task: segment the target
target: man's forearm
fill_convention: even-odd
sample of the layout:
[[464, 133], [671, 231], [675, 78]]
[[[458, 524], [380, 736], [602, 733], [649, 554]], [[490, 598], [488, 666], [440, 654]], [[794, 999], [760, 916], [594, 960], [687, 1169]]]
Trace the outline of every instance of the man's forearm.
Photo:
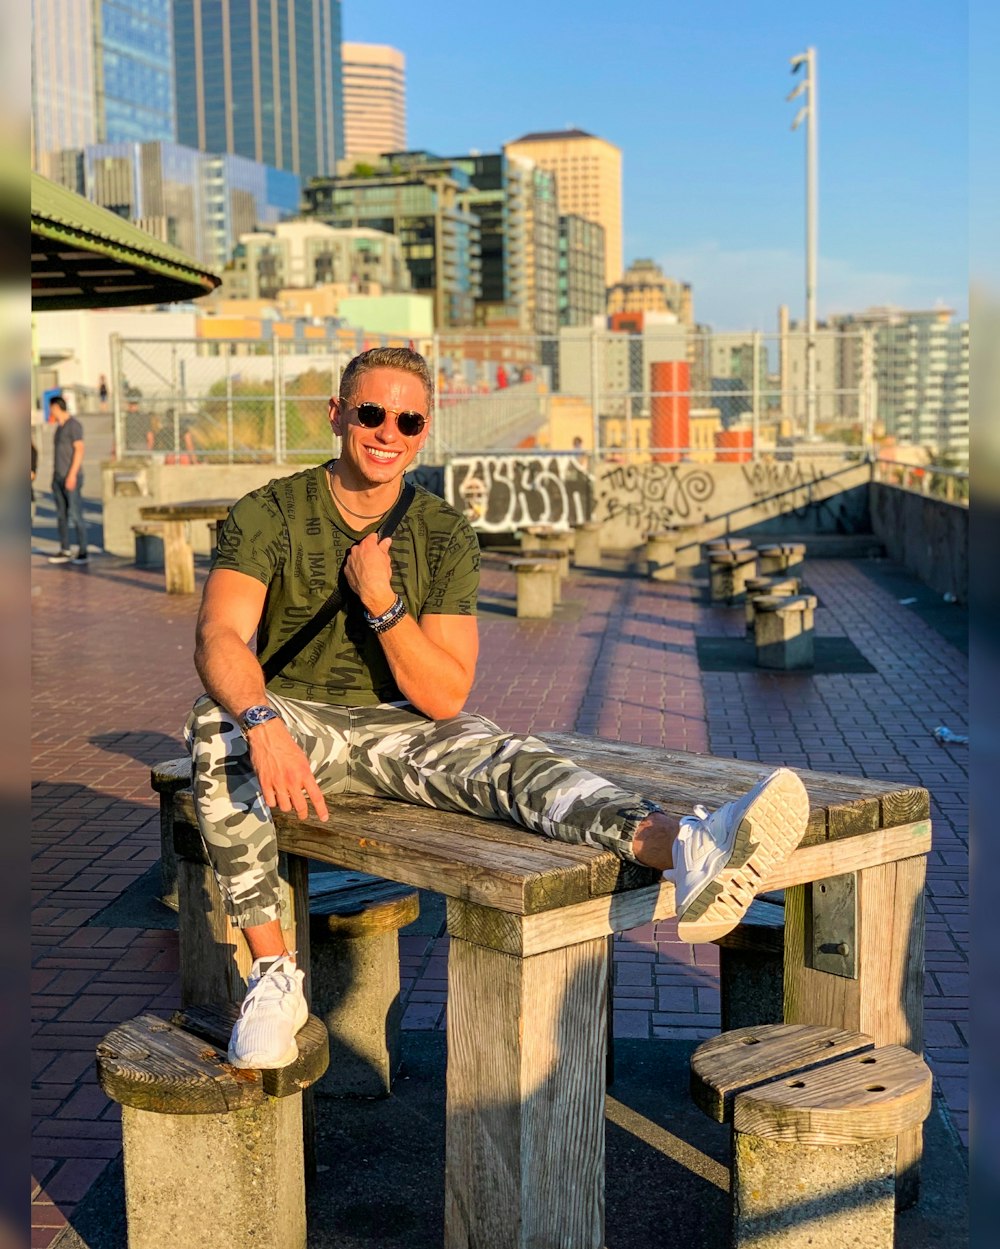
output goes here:
[[437, 645], [426, 636], [415, 619], [407, 616], [380, 637], [386, 658], [401, 693], [422, 713], [434, 719], [444, 719], [457, 714], [462, 710], [469, 693], [469, 681], [463, 667], [446, 651]]
[[234, 629], [219, 627], [198, 635], [195, 656], [195, 666], [207, 693], [217, 702], [236, 716], [247, 708], [267, 701], [265, 682], [260, 662]]

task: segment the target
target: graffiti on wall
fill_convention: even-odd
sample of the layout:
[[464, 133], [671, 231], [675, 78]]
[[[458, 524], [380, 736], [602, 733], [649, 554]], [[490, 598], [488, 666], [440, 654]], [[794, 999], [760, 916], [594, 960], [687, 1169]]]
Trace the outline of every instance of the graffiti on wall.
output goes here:
[[458, 456], [448, 463], [445, 473], [445, 497], [450, 504], [463, 513], [476, 529], [486, 532], [509, 532], [526, 526], [546, 524], [564, 528], [590, 520], [593, 509], [594, 482], [583, 461], [571, 455], [498, 455]]
[[778, 462], [767, 460], [761, 460], [756, 462], [742, 465], [743, 474], [748, 487], [756, 501], [770, 498], [782, 492], [808, 487], [822, 477], [814, 462], [804, 463], [797, 461]]
[[600, 474], [598, 482], [598, 515], [594, 518], [604, 521], [616, 521], [641, 535], [671, 525], [700, 522], [707, 516], [705, 505], [715, 492], [715, 481], [711, 473], [705, 469], [683, 464], [647, 463], [638, 466], [626, 465], [609, 466]]

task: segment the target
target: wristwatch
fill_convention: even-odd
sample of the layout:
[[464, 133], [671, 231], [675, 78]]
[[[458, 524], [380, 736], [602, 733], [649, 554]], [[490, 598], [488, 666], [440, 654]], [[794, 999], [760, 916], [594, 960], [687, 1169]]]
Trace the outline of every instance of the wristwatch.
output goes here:
[[236, 717], [244, 735], [251, 729], [270, 720], [281, 718], [278, 712], [267, 704], [251, 706]]

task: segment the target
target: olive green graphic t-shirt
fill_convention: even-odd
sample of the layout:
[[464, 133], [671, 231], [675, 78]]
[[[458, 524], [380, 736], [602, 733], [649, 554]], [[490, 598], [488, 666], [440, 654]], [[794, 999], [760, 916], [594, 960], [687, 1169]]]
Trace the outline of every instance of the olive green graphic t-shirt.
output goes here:
[[[245, 496], [234, 506], [222, 530], [213, 566], [250, 575], [268, 587], [257, 635], [257, 653], [262, 663], [319, 611], [339, 580], [345, 602], [333, 619], [268, 685], [275, 693], [302, 700], [352, 706], [368, 706], [402, 699], [378, 638], [364, 620], [362, 604], [347, 585], [342, 570], [349, 549], [377, 527], [377, 521], [363, 531], [353, 530], [338, 512], [329, 491], [325, 464], [273, 481]], [[415, 619], [425, 614], [475, 615], [481, 557], [477, 537], [466, 519], [441, 499], [417, 485], [415, 496], [391, 539], [392, 586]]]

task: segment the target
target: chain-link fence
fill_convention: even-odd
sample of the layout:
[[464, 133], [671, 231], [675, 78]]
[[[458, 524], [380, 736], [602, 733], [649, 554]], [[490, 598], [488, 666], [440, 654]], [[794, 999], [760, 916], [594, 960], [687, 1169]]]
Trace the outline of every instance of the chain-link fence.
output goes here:
[[[967, 441], [967, 392], [954, 377], [944, 386], [929, 351], [914, 343], [914, 367], [905, 370], [898, 342], [880, 356], [873, 331], [818, 331], [811, 346], [805, 332], [713, 334], [670, 323], [651, 325], [647, 321], [640, 333], [567, 327], [554, 336], [453, 331], [411, 344], [427, 357], [436, 380], [437, 406], [423, 460], [440, 465], [459, 453], [531, 448], [592, 453], [627, 462], [654, 460], [705, 462], [826, 454], [852, 458], [870, 456], [880, 436], [921, 428], [937, 430], [939, 447], [950, 449], [948, 430]], [[116, 446], [118, 456], [155, 455], [171, 462], [314, 462], [332, 451], [327, 404], [350, 357], [363, 347], [408, 341], [350, 333], [333, 340], [116, 340], [113, 350]], [[806, 354], [814, 351], [814, 387], [806, 391]], [[921, 408], [925, 415], [906, 424], [899, 415]]]

